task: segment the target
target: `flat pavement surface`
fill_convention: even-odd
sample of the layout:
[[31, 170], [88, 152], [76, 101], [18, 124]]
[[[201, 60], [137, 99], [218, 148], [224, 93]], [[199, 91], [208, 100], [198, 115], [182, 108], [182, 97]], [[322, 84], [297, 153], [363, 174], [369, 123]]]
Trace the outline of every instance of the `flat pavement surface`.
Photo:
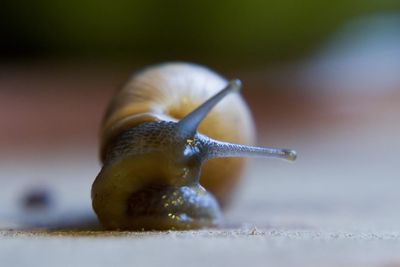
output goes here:
[[[50, 91], [39, 94], [2, 90], [0, 114], [3, 131], [0, 135], [2, 150], [0, 161], [0, 266], [267, 266], [400, 266], [400, 165], [399, 159], [400, 107], [398, 94], [355, 95], [288, 98], [255, 91], [245, 94], [257, 120], [260, 145], [295, 148], [300, 156], [295, 163], [273, 160], [251, 160], [246, 174], [230, 208], [225, 212], [226, 224], [223, 228], [194, 231], [140, 232], [110, 232], [101, 230], [91, 209], [90, 186], [100, 167], [97, 156], [97, 127], [111, 90], [100, 93], [93, 98], [95, 90], [79, 91], [79, 86], [112, 87], [113, 83], [102, 83], [107, 78], [97, 79], [98, 74], [79, 79], [65, 81], [66, 75], [47, 81], [44, 86], [49, 88], [63, 81], [64, 86], [74, 87], [74, 91], [63, 90], [60, 94]], [[1, 82], [2, 89], [41, 85], [41, 73], [29, 77], [11, 71]], [[24, 200], [29, 192], [42, 191], [48, 205], [41, 209], [30, 208]], [[123, 75], [114, 75], [111, 80], [117, 82]], [[14, 77], [25, 77], [22, 82]]]

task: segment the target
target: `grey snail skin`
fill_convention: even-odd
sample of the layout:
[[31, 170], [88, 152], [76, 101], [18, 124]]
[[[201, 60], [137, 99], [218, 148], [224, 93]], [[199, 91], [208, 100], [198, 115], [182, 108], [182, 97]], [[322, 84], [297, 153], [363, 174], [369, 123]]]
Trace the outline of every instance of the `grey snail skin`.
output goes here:
[[133, 76], [116, 94], [112, 100], [104, 118], [101, 131], [101, 158], [103, 166], [92, 186], [92, 206], [102, 225], [107, 229], [130, 230], [179, 230], [215, 227], [222, 223], [221, 208], [227, 203], [242, 174], [245, 162], [244, 157], [272, 157], [292, 160], [296, 159], [296, 152], [292, 150], [250, 146], [255, 139], [254, 124], [247, 105], [238, 93], [241, 87], [240, 80], [228, 81], [205, 67], [188, 63], [166, 63], [147, 68]]

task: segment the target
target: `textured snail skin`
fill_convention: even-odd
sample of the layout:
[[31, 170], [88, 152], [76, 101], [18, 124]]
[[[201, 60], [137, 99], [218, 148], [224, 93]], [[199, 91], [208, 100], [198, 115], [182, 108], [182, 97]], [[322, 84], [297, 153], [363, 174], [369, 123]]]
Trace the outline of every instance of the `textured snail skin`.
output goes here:
[[209, 152], [203, 145], [207, 143], [210, 137], [217, 140], [243, 144], [252, 144], [254, 139], [254, 129], [253, 122], [246, 104], [238, 93], [227, 96], [210, 111], [199, 126], [198, 131], [193, 138], [179, 138], [176, 131], [177, 122], [224, 88], [228, 83], [225, 79], [206, 68], [197, 65], [185, 63], [169, 63], [148, 68], [134, 76], [113, 98], [104, 118], [101, 134], [101, 157], [103, 166], [92, 187], [92, 201], [93, 207], [101, 223], [108, 229], [146, 230], [187, 229], [218, 226], [221, 222], [220, 204], [227, 203], [243, 171], [244, 158], [221, 158], [205, 161]]

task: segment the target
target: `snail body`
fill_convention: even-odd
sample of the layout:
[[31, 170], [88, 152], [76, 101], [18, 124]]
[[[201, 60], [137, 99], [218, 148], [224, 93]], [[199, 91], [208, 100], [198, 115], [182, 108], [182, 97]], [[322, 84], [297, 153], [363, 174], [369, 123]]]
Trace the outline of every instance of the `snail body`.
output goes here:
[[188, 229], [218, 226], [222, 220], [220, 205], [227, 203], [243, 171], [244, 159], [239, 157], [258, 156], [294, 159], [295, 151], [239, 145], [235, 144], [252, 144], [254, 140], [254, 124], [247, 106], [239, 94], [229, 94], [240, 89], [240, 81], [234, 80], [228, 83], [225, 79], [206, 68], [197, 65], [185, 63], [169, 63], [148, 68], [137, 74], [115, 95], [106, 113], [101, 130], [101, 157], [103, 166], [92, 187], [92, 201], [93, 207], [101, 223], [108, 229], [148, 230], [159, 229]]

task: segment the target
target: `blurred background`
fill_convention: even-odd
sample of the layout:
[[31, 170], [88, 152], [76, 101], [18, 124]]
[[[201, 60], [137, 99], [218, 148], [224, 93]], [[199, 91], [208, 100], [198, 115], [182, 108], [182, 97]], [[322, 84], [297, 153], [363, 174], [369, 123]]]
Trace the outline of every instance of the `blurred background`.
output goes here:
[[[266, 161], [252, 160], [247, 174], [227, 215], [229, 224], [235, 227], [247, 223], [260, 227], [350, 230], [395, 230], [400, 223], [399, 169], [400, 65], [400, 2], [387, 0], [348, 0], [326, 1], [309, 0], [239, 1], [112, 1], [70, 0], [2, 1], [0, 12], [0, 200], [0, 228], [59, 227], [84, 224], [94, 219], [90, 201], [90, 186], [100, 168], [98, 157], [98, 128], [109, 99], [133, 72], [151, 64], [169, 61], [190, 61], [210, 67], [228, 78], [239, 77], [244, 83], [243, 94], [252, 110], [258, 129], [259, 145], [295, 148], [300, 156], [294, 164], [272, 160]], [[26, 193], [33, 192], [48, 205], [39, 213], [30, 211]]]

